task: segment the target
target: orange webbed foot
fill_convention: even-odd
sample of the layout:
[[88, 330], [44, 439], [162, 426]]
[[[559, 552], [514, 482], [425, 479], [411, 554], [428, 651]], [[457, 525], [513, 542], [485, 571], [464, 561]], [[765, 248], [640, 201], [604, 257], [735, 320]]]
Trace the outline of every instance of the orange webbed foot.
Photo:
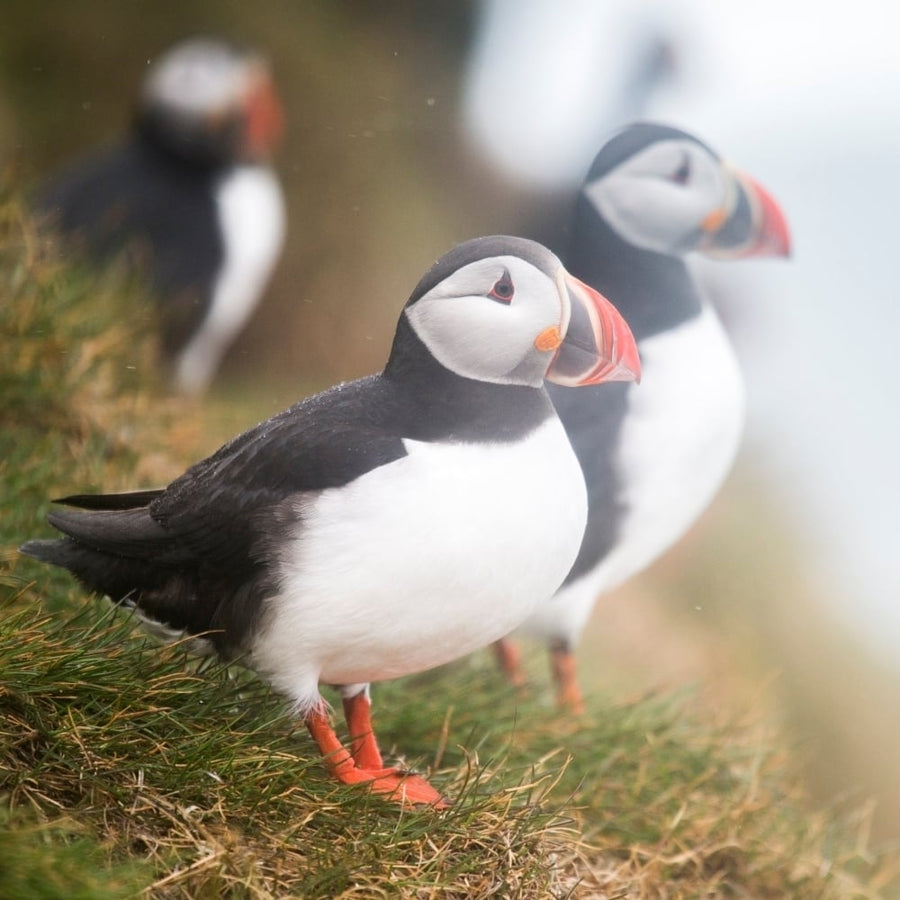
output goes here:
[[347, 750], [338, 739], [323, 708], [315, 709], [305, 717], [306, 725], [319, 747], [333, 776], [343, 784], [367, 784], [370, 790], [409, 807], [425, 805], [437, 809], [446, 809], [451, 804], [422, 777], [393, 767], [384, 767], [371, 727], [369, 698], [365, 692], [344, 699], [344, 711], [351, 733], [351, 750]]
[[385, 795], [390, 799], [401, 803], [405, 806], [427, 806], [437, 809], [448, 809], [451, 803], [444, 797], [423, 777], [394, 768], [387, 768], [379, 770], [368, 770], [354, 767], [335, 774], [341, 782], [348, 784], [367, 784], [372, 792]]

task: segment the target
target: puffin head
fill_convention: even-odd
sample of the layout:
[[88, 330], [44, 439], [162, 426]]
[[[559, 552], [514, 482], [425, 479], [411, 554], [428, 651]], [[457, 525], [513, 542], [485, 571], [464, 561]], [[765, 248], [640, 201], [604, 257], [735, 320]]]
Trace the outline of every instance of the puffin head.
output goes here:
[[642, 122], [631, 125], [616, 134], [598, 153], [582, 188], [582, 194], [611, 229], [631, 245], [668, 255], [682, 255], [694, 250], [718, 258], [790, 255], [790, 238], [786, 219], [772, 196], [752, 179], [728, 165], [705, 144], [693, 136], [674, 127]]
[[634, 339], [623, 318], [606, 298], [568, 273], [554, 254], [539, 243], [517, 237], [493, 236], [473, 239], [456, 247], [435, 263], [415, 287], [402, 315], [420, 341], [442, 366], [460, 376], [484, 382], [540, 387], [545, 379], [568, 386], [590, 385], [608, 381], [638, 381], [641, 367]]
[[256, 53], [235, 48], [220, 40], [209, 38], [195, 38], [179, 43], [167, 51], [153, 64], [144, 81], [137, 114], [138, 128], [165, 148], [188, 159], [203, 162], [261, 161], [267, 158], [279, 140], [283, 130], [283, 110], [266, 61]]

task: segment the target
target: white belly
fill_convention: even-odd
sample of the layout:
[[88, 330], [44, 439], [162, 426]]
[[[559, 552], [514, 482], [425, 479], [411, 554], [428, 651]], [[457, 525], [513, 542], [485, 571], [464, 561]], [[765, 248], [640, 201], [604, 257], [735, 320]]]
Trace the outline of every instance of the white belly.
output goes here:
[[265, 167], [247, 165], [235, 169], [219, 187], [216, 198], [219, 222], [224, 242], [224, 265], [217, 278], [209, 311], [197, 332], [179, 356], [176, 378], [180, 390], [198, 394], [207, 388], [227, 348], [246, 323], [258, 304], [281, 250], [285, 229], [285, 212], [281, 189], [273, 173]]
[[744, 418], [744, 390], [739, 368], [728, 338], [712, 309], [706, 308], [701, 316], [674, 330], [640, 342], [643, 382], [628, 389], [628, 406], [616, 465], [624, 487], [621, 499], [625, 512], [615, 547], [595, 568], [561, 589], [552, 602], [541, 606], [527, 624], [527, 631], [546, 637], [563, 637], [574, 640], [581, 631], [598, 595], [620, 584], [646, 567], [678, 540], [708, 505], [732, 466], [740, 441]]
[[317, 682], [348, 684], [375, 681], [420, 671], [458, 658], [508, 633], [557, 589], [577, 554], [586, 519], [586, 498], [582, 475], [558, 419], [552, 417], [525, 441], [513, 445], [433, 444], [405, 441], [409, 456], [373, 471], [343, 488], [325, 491], [303, 505], [297, 532], [284, 551], [280, 594], [270, 600], [265, 625], [252, 651], [251, 664], [304, 708], [317, 700]]

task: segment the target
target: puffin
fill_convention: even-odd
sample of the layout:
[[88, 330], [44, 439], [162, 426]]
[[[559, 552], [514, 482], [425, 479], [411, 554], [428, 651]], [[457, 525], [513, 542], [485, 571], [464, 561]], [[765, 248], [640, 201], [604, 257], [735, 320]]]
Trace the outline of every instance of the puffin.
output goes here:
[[280, 184], [268, 161], [283, 131], [283, 111], [267, 62], [258, 53], [234, 47], [222, 40], [203, 37], [181, 41], [154, 61], [144, 80], [129, 137], [70, 166], [41, 186], [34, 201], [37, 216], [72, 246], [99, 264], [122, 253], [147, 279], [158, 306], [161, 355], [176, 389], [192, 396], [206, 391], [227, 349], [254, 312], [279, 258], [285, 234], [285, 206]]
[[[558, 588], [577, 555], [586, 522], [587, 498], [581, 469], [544, 386], [545, 379], [575, 388], [640, 377], [637, 348], [625, 322], [608, 300], [567, 273], [553, 252], [523, 237], [491, 236], [466, 241], [439, 259], [421, 279], [402, 310], [386, 365], [382, 373], [337, 386], [301, 401], [231, 440], [162, 489], [66, 496], [47, 519], [64, 537], [27, 541], [21, 553], [72, 572], [85, 587], [131, 609], [142, 623], [164, 640], [183, 639], [198, 653], [211, 652], [249, 667], [285, 696], [303, 720], [334, 777], [408, 804], [445, 805], [445, 799], [422, 777], [384, 765], [371, 725], [369, 683], [422, 671], [484, 647], [510, 632]], [[335, 686], [341, 696], [350, 742], [347, 748], [338, 739], [319, 685]]]
[[[570, 272], [615, 300], [637, 341], [643, 370], [641, 385], [614, 384], [601, 392], [589, 387], [577, 392], [550, 383], [547, 388], [584, 472], [589, 498], [588, 522], [579, 553], [559, 591], [528, 618], [519, 632], [547, 644], [558, 704], [574, 713], [583, 713], [584, 699], [578, 683], [574, 649], [599, 595], [618, 586], [648, 566], [685, 534], [714, 497], [733, 464], [740, 442], [744, 419], [744, 388], [739, 365], [723, 325], [689, 269], [685, 258], [694, 253], [720, 260], [789, 256], [790, 236], [786, 219], [775, 200], [761, 185], [726, 162], [704, 142], [677, 127], [638, 121], [619, 130], [599, 151], [581, 187], [574, 209], [565, 263]], [[513, 684], [524, 685], [525, 678], [516, 641], [508, 638], [494, 645], [498, 660]]]

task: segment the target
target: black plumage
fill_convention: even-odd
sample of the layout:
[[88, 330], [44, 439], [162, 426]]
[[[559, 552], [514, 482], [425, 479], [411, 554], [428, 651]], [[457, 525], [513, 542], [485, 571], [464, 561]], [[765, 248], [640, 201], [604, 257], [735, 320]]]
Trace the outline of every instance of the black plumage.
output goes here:
[[145, 76], [131, 129], [118, 143], [88, 155], [47, 180], [35, 193], [34, 208], [41, 221], [95, 266], [119, 257], [147, 281], [156, 304], [161, 357], [179, 390], [195, 394], [206, 390], [225, 352], [256, 307], [280, 251], [284, 234], [284, 210], [280, 187], [267, 161], [282, 131], [281, 107], [267, 66], [261, 57], [218, 40], [199, 38], [178, 43], [154, 62]]
[[76, 163], [43, 185], [36, 196], [35, 207], [44, 220], [93, 259], [106, 262], [127, 251], [135, 267], [147, 274], [159, 304], [161, 350], [166, 357], [173, 358], [195, 331], [209, 310], [216, 275], [224, 262], [224, 243], [217, 219], [215, 188], [225, 169], [222, 160], [202, 156], [198, 159], [177, 155], [154, 138], [152, 133], [142, 128], [136, 137]]

